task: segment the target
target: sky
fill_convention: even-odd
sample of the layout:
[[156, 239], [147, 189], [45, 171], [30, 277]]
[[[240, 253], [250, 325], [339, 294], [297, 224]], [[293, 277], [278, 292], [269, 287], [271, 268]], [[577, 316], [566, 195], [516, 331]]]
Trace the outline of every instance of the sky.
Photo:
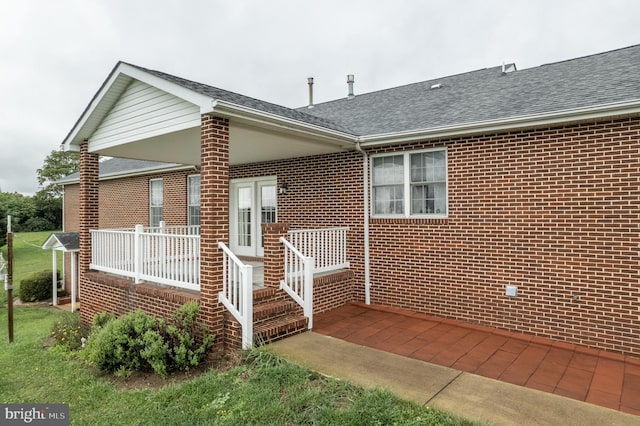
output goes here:
[[509, 63], [522, 69], [640, 44], [640, 3], [636, 0], [440, 0], [315, 0], [178, 0], [0, 0], [0, 191], [32, 195], [39, 189], [36, 170], [43, 166], [46, 156], [56, 150], [117, 62], [121, 60], [289, 107], [301, 107], [308, 103], [307, 77], [314, 77], [314, 103], [319, 103], [347, 96], [346, 74], [355, 74], [355, 95]]

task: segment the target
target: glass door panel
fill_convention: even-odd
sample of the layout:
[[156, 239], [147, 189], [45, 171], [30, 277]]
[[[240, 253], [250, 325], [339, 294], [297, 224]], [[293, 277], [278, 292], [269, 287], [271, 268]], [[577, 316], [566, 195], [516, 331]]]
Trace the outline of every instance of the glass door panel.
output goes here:
[[250, 187], [239, 187], [238, 192], [237, 227], [237, 245], [243, 247], [250, 247], [252, 244], [252, 191]]
[[267, 223], [273, 223], [277, 221], [277, 192], [275, 183], [271, 182], [258, 183], [260, 196], [259, 202], [260, 210], [260, 223], [258, 227], [258, 233], [260, 236], [260, 245], [258, 248], [258, 256], [264, 256], [264, 238], [262, 234], [262, 224]]

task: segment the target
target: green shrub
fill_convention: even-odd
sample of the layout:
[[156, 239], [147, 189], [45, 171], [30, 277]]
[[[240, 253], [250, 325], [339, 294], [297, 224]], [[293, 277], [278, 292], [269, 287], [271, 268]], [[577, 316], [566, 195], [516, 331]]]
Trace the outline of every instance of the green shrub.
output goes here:
[[108, 314], [101, 314], [94, 319], [94, 327], [83, 355], [87, 362], [106, 372], [116, 373], [124, 377], [132, 371], [152, 371], [164, 377], [169, 372], [188, 369], [197, 366], [203, 361], [213, 344], [214, 336], [210, 335], [205, 325], [199, 326], [195, 323], [199, 307], [197, 303], [189, 302], [175, 312], [169, 324], [161, 319], [157, 319], [139, 310], [110, 321]]
[[93, 319], [92, 326], [95, 329], [99, 328], [103, 328], [107, 323], [108, 322], [116, 318], [115, 315], [109, 312], [104, 312], [104, 311], [96, 314]]
[[181, 306], [172, 316], [172, 323], [167, 326], [166, 333], [169, 349], [169, 356], [172, 369], [183, 371], [199, 365], [205, 358], [207, 353], [213, 345], [215, 336], [209, 334], [208, 328], [203, 324], [198, 325], [196, 321], [199, 310], [199, 305], [192, 301]]
[[[46, 300], [52, 297], [52, 285], [53, 273], [50, 271], [43, 271], [37, 272], [21, 280], [19, 291], [19, 297], [24, 302], [32, 302]], [[60, 275], [58, 272], [58, 278]]]
[[52, 328], [51, 335], [55, 341], [54, 345], [60, 346], [68, 350], [76, 350], [82, 348], [82, 341], [88, 334], [88, 328], [82, 325], [79, 314], [75, 313], [68, 313], [55, 323]]

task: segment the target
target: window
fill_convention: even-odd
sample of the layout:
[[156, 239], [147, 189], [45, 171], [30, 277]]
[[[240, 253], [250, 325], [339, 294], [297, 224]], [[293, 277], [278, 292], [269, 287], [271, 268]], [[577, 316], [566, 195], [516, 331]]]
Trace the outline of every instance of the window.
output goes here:
[[200, 181], [201, 183], [200, 175], [192, 175], [188, 177], [188, 225], [193, 226], [200, 226]]
[[158, 227], [163, 219], [163, 183], [162, 179], [153, 179], [149, 181], [150, 193], [150, 227]]
[[372, 210], [374, 216], [429, 217], [432, 216], [443, 217], [448, 214], [447, 179], [447, 149], [440, 148], [430, 150], [409, 152], [398, 154], [372, 157]]

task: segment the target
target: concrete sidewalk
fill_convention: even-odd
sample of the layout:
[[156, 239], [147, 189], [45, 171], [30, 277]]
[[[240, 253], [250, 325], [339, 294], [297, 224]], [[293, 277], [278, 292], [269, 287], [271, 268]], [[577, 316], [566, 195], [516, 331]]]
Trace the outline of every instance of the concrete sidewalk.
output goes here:
[[311, 332], [307, 332], [268, 345], [270, 350], [293, 362], [325, 375], [363, 386], [384, 388], [404, 399], [423, 405], [446, 411], [458, 416], [494, 425], [598, 425], [640, 425], [640, 417], [579, 401], [503, 382], [358, 345], [327, 336]]

